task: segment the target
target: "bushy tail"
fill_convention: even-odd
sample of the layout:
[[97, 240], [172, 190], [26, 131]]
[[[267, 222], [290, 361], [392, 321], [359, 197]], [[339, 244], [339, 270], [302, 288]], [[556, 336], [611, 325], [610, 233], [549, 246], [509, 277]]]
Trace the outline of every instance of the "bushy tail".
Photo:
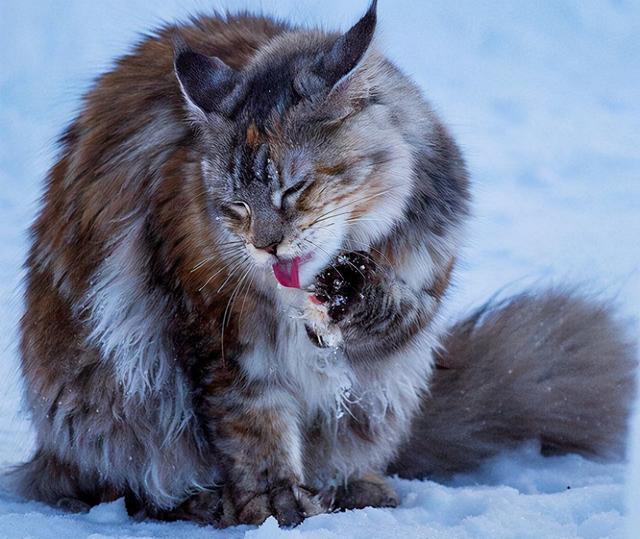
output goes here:
[[452, 328], [444, 343], [432, 381], [431, 391], [414, 423], [411, 436], [388, 471], [406, 477], [438, 476], [472, 469], [491, 456], [531, 439], [538, 440], [544, 453], [576, 452], [590, 457], [615, 458], [624, 456], [628, 417], [634, 396], [637, 358], [635, 345], [612, 314], [609, 306], [588, 300], [575, 293], [552, 290], [542, 293], [526, 293], [494, 305], [486, 305]]

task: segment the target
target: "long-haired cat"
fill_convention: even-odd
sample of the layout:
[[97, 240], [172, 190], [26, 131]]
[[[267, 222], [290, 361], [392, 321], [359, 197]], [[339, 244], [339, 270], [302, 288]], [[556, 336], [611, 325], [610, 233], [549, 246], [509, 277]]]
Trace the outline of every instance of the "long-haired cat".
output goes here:
[[[130, 512], [162, 519], [184, 518], [212, 524], [260, 523], [273, 514], [281, 525], [294, 525], [316, 512], [367, 506], [395, 506], [399, 500], [381, 476], [389, 468], [409, 476], [465, 468], [513, 440], [544, 436], [548, 446], [598, 453], [618, 448], [632, 388], [633, 355], [616, 325], [599, 306], [561, 294], [522, 299], [459, 324], [444, 340], [440, 312], [469, 212], [469, 183], [460, 151], [417, 87], [372, 45], [376, 21], [375, 0], [362, 19], [344, 34], [305, 29], [267, 18], [247, 15], [202, 17], [164, 28], [144, 40], [96, 82], [62, 140], [60, 158], [50, 172], [27, 263], [26, 311], [22, 323], [21, 355], [29, 408], [37, 434], [37, 452], [11, 475], [22, 494], [76, 511], [124, 495]], [[615, 418], [608, 425], [577, 424], [566, 418], [590, 404], [583, 417], [608, 412]], [[534, 389], [543, 382], [539, 363], [544, 363], [544, 384], [560, 391], [552, 415]], [[578, 389], [580, 369], [587, 368], [598, 395], [589, 402]], [[492, 408], [506, 389], [522, 399], [501, 400], [498, 412]], [[539, 332], [541, 318], [552, 337]], [[412, 433], [412, 419], [424, 404]]]

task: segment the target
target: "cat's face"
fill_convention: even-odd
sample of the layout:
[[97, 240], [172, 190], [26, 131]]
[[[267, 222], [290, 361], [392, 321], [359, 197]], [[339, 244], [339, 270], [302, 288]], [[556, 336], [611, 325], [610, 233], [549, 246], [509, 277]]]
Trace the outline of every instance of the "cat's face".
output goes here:
[[213, 213], [228, 233], [228, 240], [241, 259], [244, 254], [257, 266], [269, 269], [276, 264], [285, 267], [293, 261], [299, 269], [299, 281], [287, 284], [304, 287], [348, 243], [351, 249], [363, 249], [386, 231], [403, 208], [407, 195], [406, 182], [395, 182], [394, 173], [401, 173], [408, 158], [384, 108], [378, 104], [367, 86], [366, 76], [358, 76], [356, 68], [369, 47], [375, 25], [375, 3], [366, 16], [346, 34], [337, 38], [310, 34], [305, 43], [281, 40], [262, 53], [242, 72], [234, 71], [219, 60], [185, 50], [177, 56], [176, 69], [186, 98], [200, 124], [203, 176]]
[[361, 118], [341, 119], [338, 125], [320, 120], [302, 106], [287, 113], [280, 126], [280, 131], [262, 136], [253, 125], [238, 135], [225, 153], [210, 156], [203, 161], [204, 177], [218, 219], [234, 238], [239, 239], [254, 263], [269, 268], [280, 260], [288, 261], [296, 259], [300, 262], [300, 282], [302, 286], [331, 260], [344, 245], [348, 236], [350, 243], [366, 244], [388, 227], [388, 217], [402, 197], [396, 196], [385, 169], [391, 166], [393, 159], [384, 147], [369, 147], [359, 141], [369, 141], [361, 132], [371, 119], [369, 111], [360, 111]]

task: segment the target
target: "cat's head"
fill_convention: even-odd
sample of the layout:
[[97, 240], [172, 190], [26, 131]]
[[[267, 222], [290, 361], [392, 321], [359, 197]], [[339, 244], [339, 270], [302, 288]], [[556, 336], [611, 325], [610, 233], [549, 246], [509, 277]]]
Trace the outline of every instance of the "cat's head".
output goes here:
[[305, 286], [349, 241], [353, 248], [363, 249], [386, 233], [403, 212], [409, 192], [409, 151], [382, 96], [379, 83], [392, 68], [370, 49], [376, 25], [376, 1], [345, 35], [292, 31], [276, 37], [242, 70], [234, 70], [218, 58], [205, 56], [180, 45], [176, 53], [175, 70], [192, 119], [197, 124], [203, 175], [212, 214], [223, 225], [231, 241], [238, 240], [254, 264], [265, 268], [294, 261], [300, 266], [300, 286]]

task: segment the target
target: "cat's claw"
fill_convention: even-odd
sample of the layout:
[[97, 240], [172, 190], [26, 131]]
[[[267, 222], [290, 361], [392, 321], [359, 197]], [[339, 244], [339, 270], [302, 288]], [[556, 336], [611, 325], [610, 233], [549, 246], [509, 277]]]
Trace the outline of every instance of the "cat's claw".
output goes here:
[[327, 510], [322, 504], [319, 498], [306, 488], [300, 486], [284, 484], [272, 487], [270, 491], [256, 496], [247, 503], [237, 515], [238, 523], [260, 525], [270, 516], [275, 517], [280, 527], [294, 527], [300, 524], [305, 518], [319, 514]]
[[319, 499], [308, 490], [299, 486], [289, 487], [285, 486], [279, 489], [273, 489], [271, 492], [271, 501], [274, 514], [280, 526], [285, 527], [293, 527], [298, 525], [306, 518], [324, 512]]

